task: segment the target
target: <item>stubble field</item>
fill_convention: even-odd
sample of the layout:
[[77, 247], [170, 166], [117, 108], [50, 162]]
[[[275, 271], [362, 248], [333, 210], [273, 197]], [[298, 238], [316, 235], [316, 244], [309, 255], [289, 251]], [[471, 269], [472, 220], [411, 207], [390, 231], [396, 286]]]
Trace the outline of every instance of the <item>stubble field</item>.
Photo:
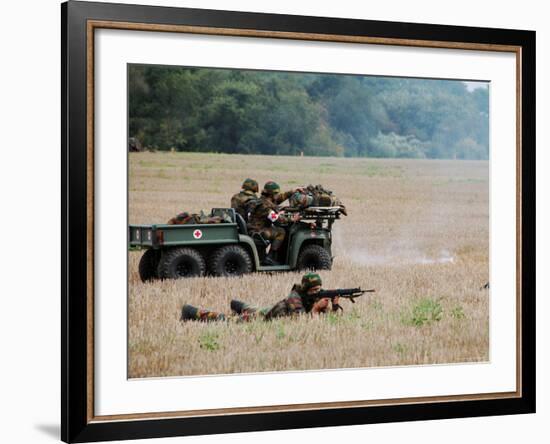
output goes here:
[[252, 274], [239, 278], [200, 278], [142, 283], [138, 275], [138, 263], [142, 252], [129, 251], [129, 284], [128, 305], [130, 378], [406, 365], [489, 361], [489, 291], [481, 288], [489, 279], [489, 170], [487, 161], [454, 161], [320, 158], [184, 153], [131, 153], [129, 159], [129, 223], [163, 223], [179, 212], [228, 206], [231, 195], [238, 191], [244, 178], [253, 177], [261, 184], [268, 180], [276, 180], [284, 190], [301, 185], [320, 183], [332, 190], [346, 205], [349, 215], [334, 224], [334, 269], [321, 272], [324, 288], [351, 287], [375, 288], [377, 293], [364, 295], [354, 304], [343, 300], [344, 314], [242, 323], [182, 323], [179, 319], [183, 303], [229, 313], [229, 300], [236, 298], [261, 306], [281, 300], [300, 279], [301, 273]]

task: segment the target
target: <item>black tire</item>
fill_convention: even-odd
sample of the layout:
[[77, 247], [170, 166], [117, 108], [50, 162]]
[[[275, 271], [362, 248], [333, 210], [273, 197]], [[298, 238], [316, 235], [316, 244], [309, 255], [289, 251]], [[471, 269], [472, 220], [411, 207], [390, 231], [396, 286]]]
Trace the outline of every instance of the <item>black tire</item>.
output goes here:
[[175, 248], [164, 251], [160, 259], [158, 270], [158, 274], [160, 278], [169, 279], [175, 279], [191, 277], [204, 276], [206, 269], [205, 261], [200, 252], [192, 248], [180, 247], [182, 248]]
[[158, 278], [157, 271], [159, 260], [160, 253], [156, 250], [152, 249], [148, 249], [142, 256], [140, 260], [138, 269], [140, 278], [142, 282], [146, 282]]
[[332, 266], [332, 259], [328, 251], [319, 245], [314, 244], [308, 245], [303, 248], [298, 257], [297, 264], [297, 268], [301, 270], [330, 270]]
[[209, 271], [215, 276], [238, 276], [252, 272], [253, 267], [251, 258], [248, 252], [242, 247], [238, 245], [226, 245], [214, 251], [209, 259]]

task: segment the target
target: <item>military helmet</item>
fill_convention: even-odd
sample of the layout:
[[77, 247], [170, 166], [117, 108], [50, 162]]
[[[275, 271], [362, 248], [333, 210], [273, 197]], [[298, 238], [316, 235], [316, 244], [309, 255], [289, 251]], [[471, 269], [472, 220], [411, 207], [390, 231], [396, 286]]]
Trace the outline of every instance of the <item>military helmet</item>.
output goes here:
[[303, 290], [307, 290], [316, 286], [321, 286], [322, 284], [322, 280], [319, 274], [311, 272], [303, 275], [301, 283]]
[[262, 194], [270, 195], [274, 195], [279, 193], [280, 191], [280, 187], [276, 182], [272, 181], [267, 181], [269, 182], [266, 182], [262, 191]]
[[242, 185], [242, 189], [251, 191], [256, 192], [258, 192], [259, 188], [258, 183], [256, 180], [250, 178], [246, 178]]
[[187, 212], [181, 212], [183, 213], [179, 213], [175, 218], [176, 220], [181, 221], [182, 221], [190, 217], [190, 214]]

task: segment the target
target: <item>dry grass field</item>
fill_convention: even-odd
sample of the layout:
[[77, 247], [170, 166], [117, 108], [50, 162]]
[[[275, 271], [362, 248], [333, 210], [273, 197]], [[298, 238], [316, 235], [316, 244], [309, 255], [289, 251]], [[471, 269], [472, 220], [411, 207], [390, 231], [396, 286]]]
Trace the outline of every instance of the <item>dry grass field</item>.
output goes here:
[[242, 323], [183, 323], [179, 321], [181, 306], [186, 303], [228, 313], [230, 299], [238, 298], [261, 306], [286, 297], [293, 283], [300, 281], [301, 273], [253, 274], [238, 278], [199, 278], [141, 283], [138, 274], [138, 264], [141, 252], [129, 252], [129, 378], [405, 365], [488, 361], [489, 357], [489, 291], [480, 289], [489, 279], [489, 170], [487, 161], [392, 160], [254, 156], [187, 153], [131, 153], [129, 163], [129, 223], [163, 223], [182, 210], [196, 212], [229, 205], [230, 196], [238, 191], [244, 177], [253, 177], [261, 183], [274, 179], [285, 189], [311, 183], [320, 183], [334, 191], [346, 205], [349, 215], [334, 224], [334, 269], [321, 273], [325, 288], [346, 287], [376, 288], [376, 293], [363, 296], [354, 304], [343, 300], [344, 314]]

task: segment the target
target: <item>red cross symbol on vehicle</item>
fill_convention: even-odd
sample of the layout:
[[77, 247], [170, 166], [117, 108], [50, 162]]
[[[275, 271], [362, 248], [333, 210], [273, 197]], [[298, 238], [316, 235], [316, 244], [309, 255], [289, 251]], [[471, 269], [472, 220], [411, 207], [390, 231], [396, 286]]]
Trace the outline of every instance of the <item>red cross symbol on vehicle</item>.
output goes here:
[[201, 230], [197, 229], [193, 232], [193, 236], [195, 239], [199, 239], [202, 237], [202, 233], [203, 234]]

